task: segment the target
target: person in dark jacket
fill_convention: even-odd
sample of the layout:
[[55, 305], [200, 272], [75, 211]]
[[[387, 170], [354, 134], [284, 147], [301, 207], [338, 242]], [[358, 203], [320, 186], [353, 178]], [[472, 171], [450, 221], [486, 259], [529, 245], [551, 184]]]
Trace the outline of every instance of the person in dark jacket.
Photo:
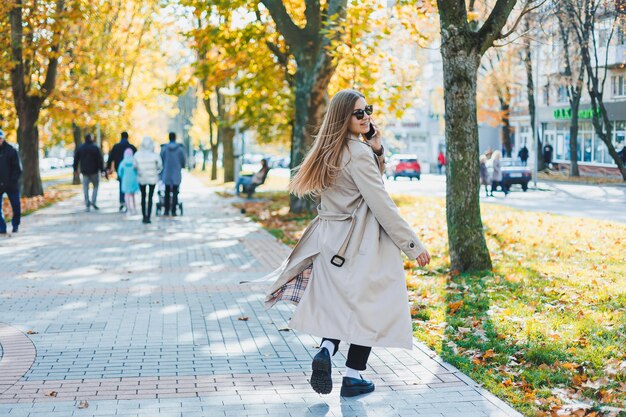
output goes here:
[[543, 148], [543, 152], [544, 162], [547, 168], [552, 168], [551, 164], [552, 164], [553, 153], [553, 149], [552, 145], [548, 143]]
[[5, 141], [4, 133], [0, 129], [0, 234], [7, 234], [6, 224], [2, 210], [2, 204], [5, 192], [9, 199], [12, 210], [12, 232], [17, 234], [21, 216], [21, 208], [18, 181], [22, 171], [18, 153], [15, 149]]
[[[121, 139], [111, 150], [107, 162], [107, 171], [109, 175], [114, 171], [117, 172], [119, 166], [124, 156], [124, 153], [127, 148], [131, 148], [134, 154], [137, 150], [135, 146], [129, 143], [129, 134], [125, 131], [121, 133]], [[124, 193], [122, 191], [121, 182], [118, 177], [119, 187], [119, 202], [120, 204], [119, 211], [125, 211], [126, 208], [125, 205]], [[114, 164], [114, 168], [112, 168], [112, 164]]]
[[181, 171], [186, 163], [186, 155], [184, 147], [180, 144], [176, 143], [176, 134], [170, 131], [168, 144], [162, 145], [160, 155], [163, 162], [163, 168], [161, 174], [161, 179], [165, 186], [164, 207], [164, 216], [170, 215], [177, 216], [176, 210], [178, 203], [178, 194], [181, 181]]
[[[88, 212], [92, 206], [95, 210], [100, 210], [96, 204], [100, 173], [104, 171], [104, 164], [102, 155], [100, 150], [94, 142], [91, 134], [86, 134], [84, 143], [78, 147], [75, 153], [73, 167], [75, 172], [78, 172], [80, 164], [80, 172], [82, 176], [83, 189], [86, 208]], [[93, 184], [93, 189], [91, 201], [89, 198], [89, 183]]]
[[521, 161], [523, 166], [526, 166], [529, 155], [529, 151], [525, 144], [524, 144], [522, 148], [519, 150], [518, 155]]

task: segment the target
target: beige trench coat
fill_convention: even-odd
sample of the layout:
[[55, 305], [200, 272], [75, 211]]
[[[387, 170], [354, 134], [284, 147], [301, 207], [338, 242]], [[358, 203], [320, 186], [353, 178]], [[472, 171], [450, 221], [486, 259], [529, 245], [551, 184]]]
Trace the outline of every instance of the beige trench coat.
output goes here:
[[[407, 222], [401, 218], [397, 208], [385, 190], [381, 175], [384, 168], [384, 157], [376, 157], [368, 143], [351, 138], [344, 153], [341, 172], [331, 187], [322, 193], [317, 218], [312, 222], [291, 254], [278, 269], [263, 279], [273, 281], [266, 298], [266, 309], [285, 298], [277, 297], [276, 293], [305, 270], [311, 273], [301, 297], [296, 300], [297, 306], [289, 324], [293, 329], [321, 337], [325, 337], [365, 346], [412, 348], [412, 327], [401, 250], [414, 260], [425, 249]], [[341, 267], [331, 264], [333, 257], [339, 253], [343, 242], [347, 243], [343, 256], [345, 262]], [[312, 270], [306, 268], [313, 264]]]

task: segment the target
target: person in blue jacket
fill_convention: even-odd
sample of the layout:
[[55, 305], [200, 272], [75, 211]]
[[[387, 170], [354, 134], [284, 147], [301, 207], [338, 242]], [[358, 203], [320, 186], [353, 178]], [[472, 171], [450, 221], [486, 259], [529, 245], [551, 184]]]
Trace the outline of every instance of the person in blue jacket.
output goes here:
[[121, 188], [124, 195], [125, 203], [129, 214], [136, 214], [135, 194], [139, 191], [139, 185], [133, 154], [133, 149], [127, 148], [124, 152], [124, 157], [120, 163], [117, 173], [121, 183]]

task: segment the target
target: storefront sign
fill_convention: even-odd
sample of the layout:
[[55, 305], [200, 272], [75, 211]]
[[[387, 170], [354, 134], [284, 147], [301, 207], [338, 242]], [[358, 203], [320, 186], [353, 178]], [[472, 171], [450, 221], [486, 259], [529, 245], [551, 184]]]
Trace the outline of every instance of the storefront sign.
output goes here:
[[[571, 119], [572, 113], [571, 108], [562, 108], [560, 109], [554, 109], [553, 115], [555, 119], [567, 119], [567, 120]], [[581, 119], [593, 119], [593, 109], [578, 110], [578, 117]], [[600, 112], [599, 108], [596, 112], [599, 116]]]

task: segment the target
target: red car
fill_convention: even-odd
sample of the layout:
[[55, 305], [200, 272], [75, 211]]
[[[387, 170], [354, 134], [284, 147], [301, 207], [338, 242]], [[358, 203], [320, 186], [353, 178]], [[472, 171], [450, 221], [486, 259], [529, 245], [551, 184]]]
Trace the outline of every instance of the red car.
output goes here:
[[421, 173], [421, 167], [417, 159], [416, 155], [406, 154], [398, 154], [391, 157], [386, 169], [386, 174], [387, 178], [393, 177], [395, 181], [399, 177], [407, 177], [411, 180], [416, 177], [420, 181]]

